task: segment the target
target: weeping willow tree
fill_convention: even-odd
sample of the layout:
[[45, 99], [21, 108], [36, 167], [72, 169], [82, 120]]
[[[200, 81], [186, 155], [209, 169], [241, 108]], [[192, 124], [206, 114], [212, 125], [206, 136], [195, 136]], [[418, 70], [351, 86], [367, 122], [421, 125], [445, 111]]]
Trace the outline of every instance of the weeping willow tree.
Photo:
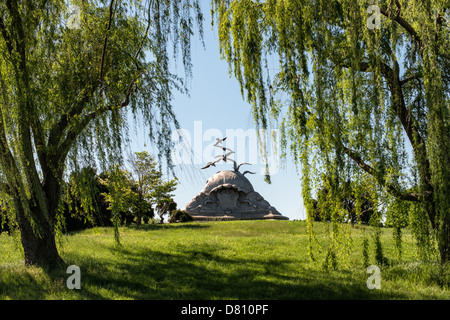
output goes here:
[[[1, 189], [6, 198], [10, 215], [18, 222], [26, 265], [55, 266], [62, 262], [55, 243], [55, 232], [61, 195], [62, 180], [65, 172], [81, 166], [81, 162], [91, 164], [97, 161], [105, 165], [118, 161], [122, 145], [126, 143], [127, 125], [130, 113], [149, 129], [150, 139], [157, 145], [161, 158], [170, 155], [170, 135], [172, 128], [178, 126], [171, 104], [173, 90], [186, 91], [186, 82], [191, 74], [190, 45], [195, 30], [202, 37], [202, 17], [198, 0], [138, 0], [132, 1], [110, 0], [72, 0], [71, 11], [66, 0], [6, 0], [0, 2], [0, 173]], [[178, 77], [173, 70], [179, 57], [185, 74]]]
[[[412, 202], [418, 210], [411, 210], [413, 220], [424, 229], [416, 232], [435, 237], [442, 263], [450, 259], [450, 123], [449, 113], [450, 55], [449, 3], [445, 0], [431, 1], [291, 0], [212, 0], [212, 13], [218, 28], [221, 57], [228, 61], [231, 74], [239, 81], [243, 96], [251, 103], [255, 120], [259, 127], [279, 126], [284, 133], [285, 153], [289, 147], [302, 172], [302, 192], [310, 222], [313, 196], [322, 176], [326, 176], [329, 190], [327, 196], [332, 203], [341, 203], [339, 188], [352, 182], [355, 200], [361, 199], [358, 184], [363, 183], [371, 186], [374, 215], [380, 221], [386, 213], [395, 214], [396, 210], [384, 210], [394, 200]], [[342, 221], [345, 211], [337, 204], [330, 214], [334, 221]], [[330, 256], [334, 255], [336, 246], [332, 245]]]

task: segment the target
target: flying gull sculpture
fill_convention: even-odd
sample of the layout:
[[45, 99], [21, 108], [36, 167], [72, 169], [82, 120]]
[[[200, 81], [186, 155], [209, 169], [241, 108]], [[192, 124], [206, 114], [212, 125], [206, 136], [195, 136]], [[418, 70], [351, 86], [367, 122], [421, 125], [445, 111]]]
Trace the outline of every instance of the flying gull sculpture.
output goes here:
[[[245, 162], [238, 165], [237, 164], [235, 160], [229, 158], [229, 156], [235, 153], [234, 151], [230, 149], [223, 146], [223, 142], [228, 138], [226, 137], [222, 138], [216, 138], [216, 143], [212, 146], [222, 149], [225, 153], [225, 151], [229, 151], [225, 154], [216, 156], [215, 158], [220, 158], [217, 160], [209, 162], [203, 167], [200, 169], [205, 169], [215, 165], [218, 162], [222, 160], [225, 162], [229, 161], [233, 162], [233, 167], [234, 171], [238, 171], [239, 172], [240, 167], [243, 165], [250, 165], [252, 164], [248, 163]], [[252, 174], [256, 174], [254, 172], [246, 171], [245, 170], [244, 175], [248, 173]]]

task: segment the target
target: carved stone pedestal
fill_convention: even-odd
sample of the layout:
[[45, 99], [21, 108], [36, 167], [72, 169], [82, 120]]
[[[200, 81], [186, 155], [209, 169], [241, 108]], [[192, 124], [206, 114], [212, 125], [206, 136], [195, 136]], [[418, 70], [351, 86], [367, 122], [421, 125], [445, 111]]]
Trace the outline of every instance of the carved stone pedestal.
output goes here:
[[190, 214], [196, 221], [209, 220], [252, 220], [259, 219], [286, 220], [290, 218], [283, 216], [262, 197], [258, 192], [254, 191], [252, 184], [243, 174], [238, 171], [219, 171], [208, 180], [203, 190], [187, 204], [184, 210]]

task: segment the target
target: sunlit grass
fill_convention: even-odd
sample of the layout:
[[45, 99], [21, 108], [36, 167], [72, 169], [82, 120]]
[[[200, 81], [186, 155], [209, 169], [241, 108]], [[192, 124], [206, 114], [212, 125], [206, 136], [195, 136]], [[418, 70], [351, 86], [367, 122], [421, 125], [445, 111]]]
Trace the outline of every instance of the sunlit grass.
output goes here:
[[[75, 264], [81, 268], [81, 290], [68, 290], [65, 282], [68, 276], [64, 268], [49, 273], [39, 268], [27, 268], [23, 266], [23, 260], [18, 240], [6, 235], [0, 235], [0, 299], [449, 299], [449, 270], [431, 262], [419, 262], [415, 250], [415, 242], [408, 232], [404, 233], [402, 261], [398, 261], [391, 229], [382, 229], [382, 240], [384, 252], [390, 265], [381, 267], [381, 290], [369, 290], [366, 285], [368, 275], [363, 264], [361, 244], [363, 233], [370, 234], [372, 228], [362, 227], [351, 228], [353, 242], [348, 258], [339, 263], [337, 270], [323, 268], [324, 252], [318, 253], [316, 261], [311, 261], [307, 253], [308, 239], [305, 222], [291, 221], [238, 221], [161, 225], [145, 225], [140, 228], [132, 227], [120, 228], [120, 246], [115, 246], [113, 230], [109, 228], [95, 228], [60, 237], [60, 252], [67, 265]], [[318, 223], [316, 229], [318, 242], [324, 244], [328, 241], [325, 232], [330, 226]], [[370, 263], [376, 264], [370, 247]]]

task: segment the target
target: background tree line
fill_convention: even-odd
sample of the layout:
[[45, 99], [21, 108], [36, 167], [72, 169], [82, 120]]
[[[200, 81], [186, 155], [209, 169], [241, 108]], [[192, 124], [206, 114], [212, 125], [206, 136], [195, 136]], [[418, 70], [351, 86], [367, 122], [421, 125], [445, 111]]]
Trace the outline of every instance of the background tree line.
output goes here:
[[[166, 214], [170, 214], [169, 222], [181, 221], [189, 221], [189, 215], [177, 209], [177, 205], [173, 198], [172, 192], [176, 189], [177, 179], [164, 180], [163, 175], [157, 167], [157, 161], [145, 151], [132, 154], [129, 159], [130, 170], [125, 169], [118, 166], [109, 171], [105, 171], [98, 174], [93, 167], [88, 166], [71, 173], [68, 179], [63, 185], [63, 194], [60, 206], [60, 216], [63, 232], [70, 232], [96, 226], [113, 226], [115, 222], [119, 225], [127, 225], [134, 223], [139, 226], [143, 223], [155, 222], [155, 216], [158, 216], [159, 223], [163, 223]], [[5, 210], [1, 210], [2, 220], [0, 231], [10, 231], [14, 227], [14, 222], [9, 220]]]

